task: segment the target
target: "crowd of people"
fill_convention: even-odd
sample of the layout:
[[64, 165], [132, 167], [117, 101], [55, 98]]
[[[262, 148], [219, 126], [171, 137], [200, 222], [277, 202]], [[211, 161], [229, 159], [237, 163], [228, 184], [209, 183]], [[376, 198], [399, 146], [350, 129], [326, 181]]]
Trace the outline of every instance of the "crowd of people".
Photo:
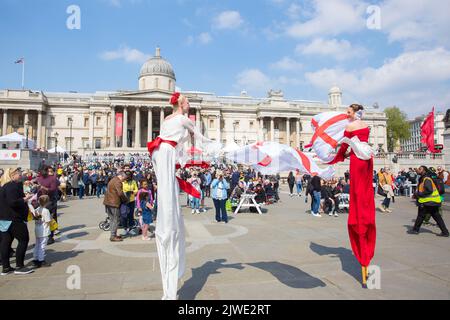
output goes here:
[[[152, 226], [157, 222], [157, 181], [149, 158], [138, 155], [106, 157], [84, 162], [75, 156], [71, 161], [52, 166], [43, 163], [37, 172], [16, 168], [0, 171], [0, 249], [3, 269], [2, 276], [10, 273], [27, 274], [38, 268], [48, 265], [45, 260], [46, 247], [54, 242], [59, 233], [58, 220], [58, 202], [89, 197], [104, 197], [103, 202], [110, 224], [110, 240], [114, 242], [123, 241], [127, 237], [141, 236], [143, 241], [148, 241], [155, 237]], [[178, 175], [193, 186], [201, 194], [200, 199], [187, 195], [185, 204], [190, 207], [192, 215], [206, 212], [205, 199], [211, 197], [215, 210], [215, 219], [217, 223], [228, 223], [228, 212], [235, 210], [244, 194], [252, 194], [257, 204], [272, 204], [280, 201], [281, 176], [264, 176], [252, 170], [221, 164], [206, 168], [179, 169]], [[392, 213], [390, 207], [396, 196], [415, 196], [419, 208], [416, 222], [410, 233], [418, 234], [423, 223], [429, 224], [432, 216], [440, 228], [443, 236], [448, 236], [448, 231], [442, 218], [442, 204], [446, 186], [450, 186], [450, 174], [440, 166], [436, 169], [423, 166], [416, 169], [403, 170], [394, 175], [387, 167], [373, 174], [373, 186], [376, 194], [383, 197], [378, 209], [383, 213]], [[305, 202], [311, 201], [310, 213], [315, 217], [320, 217], [324, 214], [337, 217], [348, 209], [350, 186], [350, 177], [347, 171], [342, 179], [326, 181], [317, 176], [312, 176], [298, 172], [289, 172], [287, 183], [290, 197], [304, 197]], [[34, 223], [36, 237], [31, 268], [25, 266], [25, 255], [29, 241], [28, 225]], [[16, 256], [16, 268], [11, 267], [9, 259]], [[10, 247], [15, 238], [19, 242], [15, 251]], [[118, 228], [123, 228], [123, 234], [118, 234]], [[256, 212], [256, 208], [250, 207], [251, 212]]]

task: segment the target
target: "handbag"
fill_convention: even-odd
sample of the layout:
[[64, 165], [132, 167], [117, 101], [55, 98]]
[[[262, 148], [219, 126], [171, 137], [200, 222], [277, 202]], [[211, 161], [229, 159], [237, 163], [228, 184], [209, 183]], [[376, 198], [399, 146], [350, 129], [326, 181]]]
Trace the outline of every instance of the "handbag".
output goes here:
[[50, 231], [52, 232], [58, 229], [58, 224], [55, 219], [52, 219], [50, 223]]
[[387, 197], [387, 195], [383, 188], [380, 186], [379, 185], [377, 192], [378, 195], [385, 197]]

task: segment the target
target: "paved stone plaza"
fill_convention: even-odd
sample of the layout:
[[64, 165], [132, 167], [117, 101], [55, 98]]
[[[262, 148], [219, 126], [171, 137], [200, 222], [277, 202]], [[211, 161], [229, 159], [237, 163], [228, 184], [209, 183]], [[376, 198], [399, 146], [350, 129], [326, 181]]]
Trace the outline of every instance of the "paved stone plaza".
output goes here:
[[[210, 210], [206, 213], [193, 216], [188, 208], [184, 208], [187, 236], [187, 269], [179, 291], [180, 299], [396, 299], [450, 299], [450, 239], [437, 237], [439, 229], [433, 226], [424, 228], [419, 236], [410, 235], [406, 233], [416, 216], [416, 206], [407, 198], [398, 198], [392, 207], [394, 213], [386, 215], [377, 212], [378, 239], [375, 257], [371, 264], [381, 267], [381, 290], [362, 289], [360, 282], [361, 269], [351, 251], [346, 228], [347, 214], [342, 214], [339, 218], [324, 216], [319, 219], [305, 213], [305, 209], [311, 205], [304, 203], [304, 198], [291, 198], [286, 194], [284, 186], [281, 203], [266, 207], [264, 216], [246, 212], [230, 218], [229, 225], [215, 223], [211, 200], [206, 200]], [[105, 216], [102, 200], [93, 198], [81, 201], [73, 200], [60, 205], [60, 224], [63, 232], [56, 243], [48, 247], [47, 260], [53, 265], [26, 276], [9, 275], [0, 278], [0, 299], [161, 299], [162, 291], [155, 241], [143, 242], [140, 237], [128, 238], [122, 243], [109, 243], [109, 233], [100, 230], [97, 225]], [[81, 288], [73, 291], [67, 288], [69, 266], [78, 266], [81, 271]], [[31, 222], [30, 229], [31, 239], [26, 261], [31, 261], [34, 242], [34, 226]], [[445, 211], [445, 221], [450, 225], [449, 213]], [[183, 205], [186, 197], [181, 195]]]

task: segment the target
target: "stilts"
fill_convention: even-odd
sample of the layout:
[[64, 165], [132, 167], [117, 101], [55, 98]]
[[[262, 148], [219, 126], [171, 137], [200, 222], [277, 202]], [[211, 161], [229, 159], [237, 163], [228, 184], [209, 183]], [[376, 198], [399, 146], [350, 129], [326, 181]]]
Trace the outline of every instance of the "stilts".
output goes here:
[[362, 267], [362, 281], [363, 285], [367, 285], [368, 272], [368, 268], [363, 266]]

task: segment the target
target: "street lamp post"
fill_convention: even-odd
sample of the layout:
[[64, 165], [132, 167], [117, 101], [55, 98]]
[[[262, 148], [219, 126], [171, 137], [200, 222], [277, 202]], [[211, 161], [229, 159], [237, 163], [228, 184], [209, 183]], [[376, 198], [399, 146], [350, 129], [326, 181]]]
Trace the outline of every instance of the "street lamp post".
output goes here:
[[58, 132], [55, 132], [54, 137], [55, 135], [55, 150], [57, 154], [57, 157], [59, 163], [59, 155], [57, 147], [58, 147], [58, 136], [59, 136]]
[[29, 139], [28, 134], [29, 136], [29, 129], [30, 123], [29, 121], [25, 123], [26, 133], [26, 148], [28, 151], [29, 147]]

